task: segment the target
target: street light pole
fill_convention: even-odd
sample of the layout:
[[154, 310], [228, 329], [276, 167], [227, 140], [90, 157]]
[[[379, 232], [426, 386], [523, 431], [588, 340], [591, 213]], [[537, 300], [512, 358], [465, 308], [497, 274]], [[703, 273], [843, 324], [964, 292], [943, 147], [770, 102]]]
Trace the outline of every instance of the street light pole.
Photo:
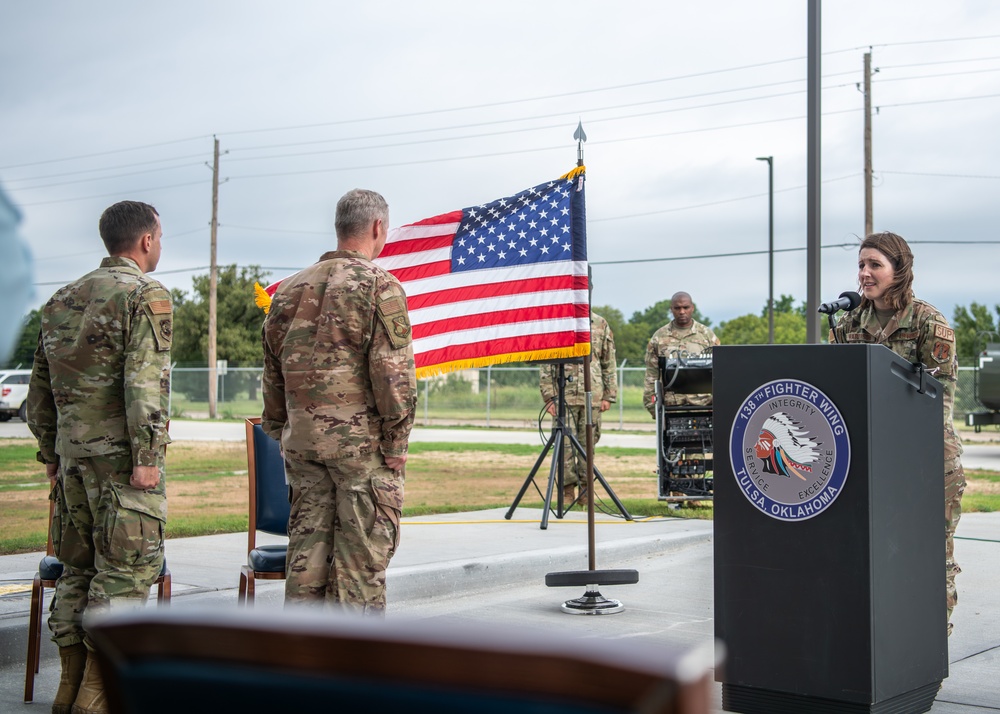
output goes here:
[[773, 295], [774, 283], [774, 270], [773, 266], [774, 258], [773, 225], [773, 200], [774, 196], [773, 187], [773, 156], [757, 157], [757, 161], [766, 161], [769, 169], [769, 230], [768, 259], [769, 263], [768, 320], [769, 327], [768, 334], [768, 344], [774, 344], [775, 335], [774, 314], [774, 299]]

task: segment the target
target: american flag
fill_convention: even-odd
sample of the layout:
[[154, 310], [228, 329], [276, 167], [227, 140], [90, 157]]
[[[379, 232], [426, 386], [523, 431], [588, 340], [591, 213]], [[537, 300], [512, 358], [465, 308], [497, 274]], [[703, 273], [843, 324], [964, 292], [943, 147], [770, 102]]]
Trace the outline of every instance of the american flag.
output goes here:
[[413, 334], [413, 346], [418, 377], [507, 362], [574, 357], [589, 353], [590, 335], [584, 191], [582, 170], [488, 203], [447, 213], [393, 229], [377, 262], [398, 278], [406, 293]]
[[[406, 293], [412, 333], [417, 378], [456, 370], [510, 362], [578, 357], [590, 353], [590, 330], [583, 167], [556, 179], [485, 204], [435, 216], [391, 230], [377, 262], [400, 281]], [[277, 282], [266, 289], [271, 295]]]

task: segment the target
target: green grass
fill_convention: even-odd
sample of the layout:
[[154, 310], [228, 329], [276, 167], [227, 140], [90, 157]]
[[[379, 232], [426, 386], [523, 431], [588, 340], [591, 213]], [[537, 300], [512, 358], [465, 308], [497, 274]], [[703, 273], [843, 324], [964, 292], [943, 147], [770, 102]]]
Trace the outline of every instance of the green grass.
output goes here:
[[[423, 458], [413, 466], [413, 486], [421, 485], [425, 495], [404, 508], [403, 517], [474, 511], [509, 506], [528, 469], [517, 465], [540, 453], [541, 439], [537, 445], [411, 442], [410, 455]], [[168, 480], [189, 493], [189, 506], [171, 508], [166, 533], [171, 538], [246, 531], [247, 523], [245, 499], [245, 452], [241, 444], [194, 445], [187, 443], [170, 448], [168, 460]], [[48, 502], [46, 490], [49, 486], [42, 466], [35, 459], [35, 446], [0, 442], [0, 554], [44, 549]], [[653, 458], [649, 449], [599, 446], [598, 455], [606, 473], [614, 469], [635, 481], [649, 479], [644, 493], [655, 493], [655, 477], [651, 472]], [[624, 497], [620, 499], [633, 517], [673, 517], [711, 519], [715, 511], [707, 503], [699, 507], [672, 509], [669, 504], [650, 497]], [[1000, 512], [1000, 494], [982, 492], [967, 491], [963, 500], [963, 512]], [[1000, 472], [966, 471], [968, 481], [989, 484], [1000, 482]], [[426, 454], [444, 453], [451, 457], [483, 453], [494, 456], [481, 460], [466, 457], [444, 462]], [[610, 499], [598, 488], [598, 510], [610, 513], [618, 513]], [[537, 508], [541, 503], [530, 491], [522, 505]], [[454, 488], [466, 488], [469, 495], [459, 504]], [[483, 480], [483, 460], [488, 463], [490, 480]], [[633, 459], [632, 463], [614, 467], [616, 459]], [[651, 463], [647, 473], [645, 458]], [[506, 480], [496, 480], [506, 473]]]
[[963, 513], [980, 512], [990, 513], [1000, 511], [1000, 495], [967, 493], [963, 496], [962, 503], [962, 507]]
[[185, 516], [178, 518], [169, 517], [165, 534], [167, 538], [176, 538], [240, 532], [246, 532], [248, 527], [248, 515], [233, 514], [222, 516]]

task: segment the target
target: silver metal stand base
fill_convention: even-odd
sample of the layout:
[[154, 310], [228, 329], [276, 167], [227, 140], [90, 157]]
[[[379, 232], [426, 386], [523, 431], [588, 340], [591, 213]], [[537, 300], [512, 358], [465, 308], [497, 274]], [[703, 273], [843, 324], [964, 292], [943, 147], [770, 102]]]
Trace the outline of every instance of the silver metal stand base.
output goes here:
[[562, 611], [570, 614], [585, 615], [601, 615], [618, 613], [626, 609], [620, 601], [603, 597], [595, 585], [588, 585], [584, 596], [580, 598], [566, 601], [561, 606]]

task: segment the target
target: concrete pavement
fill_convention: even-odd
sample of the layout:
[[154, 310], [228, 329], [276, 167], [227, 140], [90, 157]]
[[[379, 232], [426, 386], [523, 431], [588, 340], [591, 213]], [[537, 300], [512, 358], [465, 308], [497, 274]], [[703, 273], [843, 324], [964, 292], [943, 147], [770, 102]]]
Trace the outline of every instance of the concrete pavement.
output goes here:
[[[625, 612], [601, 617], [573, 617], [559, 611], [562, 601], [582, 596], [582, 588], [545, 588], [544, 575], [549, 572], [587, 569], [587, 529], [581, 513], [572, 511], [564, 520], [552, 518], [546, 531], [539, 530], [540, 509], [519, 507], [510, 521], [503, 519], [506, 509], [404, 519], [402, 545], [388, 572], [389, 618], [437, 619], [458, 622], [500, 622], [513, 628], [552, 630], [593, 641], [630, 638], [653, 643], [703, 644], [712, 640], [714, 630], [712, 522], [670, 518], [631, 522], [599, 514], [596, 529], [598, 569], [633, 568], [639, 572], [638, 584], [601, 587], [603, 595], [623, 601]], [[954, 616], [955, 632], [950, 641], [950, 674], [932, 710], [936, 714], [963, 714], [1000, 711], [1000, 573], [995, 565], [1000, 557], [1000, 514], [965, 514], [959, 526], [955, 553], [964, 570], [958, 580], [961, 599]], [[201, 605], [235, 608], [239, 569], [247, 554], [245, 533], [169, 540], [166, 553], [173, 578], [172, 608]], [[0, 712], [28, 711], [22, 701], [30, 584], [41, 553], [0, 556]], [[481, 442], [540, 443], [537, 432], [526, 431], [417, 428], [413, 440]], [[58, 683], [58, 659], [46, 631], [43, 635], [42, 666], [36, 679], [35, 710], [48, 710]], [[243, 439], [243, 425], [236, 423], [174, 422], [172, 429], [187, 430], [204, 440]], [[1000, 468], [1000, 444], [967, 446], [966, 468]], [[262, 610], [282, 606], [283, 583], [258, 583], [257, 607]], [[653, 435], [605, 432], [601, 444], [636, 446]]]
[[[388, 572], [389, 618], [437, 619], [450, 622], [497, 622], [513, 628], [549, 631], [582, 638], [599, 648], [601, 639], [635, 639], [653, 643], [705, 644], [713, 639], [712, 522], [670, 518], [631, 522], [601, 515], [595, 527], [598, 569], [633, 568], [639, 572], [638, 584], [601, 587], [603, 595], [623, 601], [625, 612], [601, 617], [577, 617], [560, 612], [561, 602], [582, 596], [582, 588], [546, 588], [543, 576], [549, 572], [587, 569], [587, 530], [583, 515], [572, 511], [564, 520], [552, 519], [547, 530], [539, 530], [540, 510], [519, 507], [509, 522], [503, 518], [505, 509], [404, 519], [402, 545]], [[995, 566], [1000, 552], [1000, 514], [966, 514], [959, 525], [956, 554], [964, 570], [958, 581], [962, 599], [954, 615], [955, 632], [950, 641], [950, 674], [932, 710], [936, 714], [967, 714], [1000, 710], [1000, 577]], [[207, 606], [236, 608], [238, 573], [246, 552], [245, 533], [170, 540], [166, 554], [174, 580], [171, 607]], [[0, 620], [0, 712], [28, 711], [22, 701], [29, 596], [27, 590], [40, 553], [0, 557]], [[58, 683], [58, 663], [54, 647], [45, 639], [41, 671], [36, 680], [35, 709], [48, 709]], [[282, 606], [282, 583], [258, 583], [257, 608], [263, 610]]]

